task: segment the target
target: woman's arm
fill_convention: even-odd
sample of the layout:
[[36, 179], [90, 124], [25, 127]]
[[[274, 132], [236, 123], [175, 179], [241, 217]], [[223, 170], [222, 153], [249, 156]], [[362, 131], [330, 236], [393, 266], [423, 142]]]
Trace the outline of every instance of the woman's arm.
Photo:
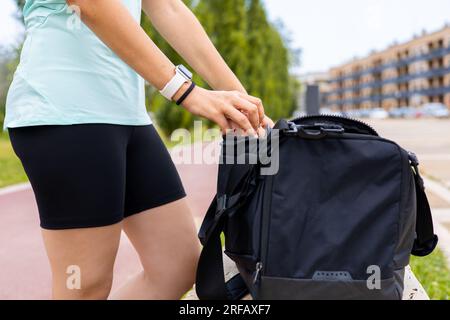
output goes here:
[[186, 6], [181, 0], [142, 0], [143, 10], [149, 18], [152, 24], [156, 29], [168, 42], [195, 70], [214, 90], [237, 90], [241, 92], [246, 93], [245, 89], [217, 51], [199, 22], [192, 12]]
[[[161, 90], [174, 74], [175, 67], [146, 34], [119, 0], [66, 0], [69, 5], [77, 6], [82, 20], [91, 30], [123, 60], [151, 84]], [[229, 129], [230, 125], [229, 119], [247, 133], [255, 135], [255, 130], [260, 125], [258, 107], [251, 102], [252, 98], [245, 94], [235, 91], [212, 91], [197, 87], [182, 104], [186, 109], [194, 114], [207, 118], [215, 122], [224, 130]], [[178, 92], [175, 98], [182, 93]]]
[[[246, 94], [246, 90], [238, 79], [225, 62], [219, 53], [216, 49], [198, 20], [185, 4], [180, 0], [142, 0], [143, 5], [143, 9], [156, 29], [169, 43], [195, 70], [214, 90], [236, 90]], [[270, 119], [264, 119], [264, 109], [260, 99], [252, 97], [251, 101], [258, 106], [260, 121], [274, 125]]]

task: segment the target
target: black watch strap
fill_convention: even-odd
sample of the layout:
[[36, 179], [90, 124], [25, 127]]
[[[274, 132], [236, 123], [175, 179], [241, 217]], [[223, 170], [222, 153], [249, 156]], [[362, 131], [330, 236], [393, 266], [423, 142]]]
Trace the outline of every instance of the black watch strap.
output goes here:
[[190, 86], [189, 87], [184, 93], [176, 102], [177, 105], [180, 105], [188, 96], [193, 90], [194, 89], [196, 85], [194, 81], [192, 81]]

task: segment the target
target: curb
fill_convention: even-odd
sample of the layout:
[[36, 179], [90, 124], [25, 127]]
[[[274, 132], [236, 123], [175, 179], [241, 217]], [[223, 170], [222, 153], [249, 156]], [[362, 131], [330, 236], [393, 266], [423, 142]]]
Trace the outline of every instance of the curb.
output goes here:
[[439, 238], [438, 247], [440, 248], [443, 253], [445, 257], [447, 262], [447, 265], [450, 269], [450, 234], [444, 226], [439, 222], [435, 222], [435, 233], [438, 234]]
[[446, 186], [444, 182], [440, 181], [436, 181], [429, 178], [424, 177], [425, 187], [430, 189], [431, 190], [437, 195], [449, 203], [450, 203], [450, 191]]
[[[433, 214], [435, 230], [439, 237], [438, 247], [442, 250], [447, 261], [447, 264], [450, 268], [450, 233], [447, 228], [443, 225], [443, 221], [444, 222], [450, 221], [450, 218], [446, 218], [447, 214], [441, 215], [440, 212], [445, 212], [450, 210], [450, 209], [434, 209]], [[424, 177], [425, 188], [428, 189], [441, 198], [450, 204], [450, 190], [445, 187], [442, 182], [432, 180], [428, 178]]]
[[25, 182], [27, 183], [21, 183], [13, 185], [6, 187], [0, 189], [0, 196], [2, 196], [17, 192], [25, 191], [26, 190], [31, 189], [31, 186], [29, 182]]

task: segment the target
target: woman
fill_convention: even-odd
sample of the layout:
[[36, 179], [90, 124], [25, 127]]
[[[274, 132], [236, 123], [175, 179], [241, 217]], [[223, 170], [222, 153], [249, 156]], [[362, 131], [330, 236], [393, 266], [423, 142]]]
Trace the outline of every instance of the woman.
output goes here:
[[[24, 9], [27, 36], [19, 65], [8, 95], [5, 126], [9, 131], [14, 149], [21, 160], [34, 190], [39, 210], [42, 232], [53, 276], [53, 299], [104, 299], [109, 297], [113, 275], [113, 267], [122, 228], [126, 233], [142, 261], [143, 271], [127, 282], [113, 297], [119, 299], [178, 299], [193, 285], [199, 250], [194, 226], [181, 182], [168, 153], [152, 125], [144, 106], [144, 79], [161, 91], [164, 96], [177, 102], [192, 113], [216, 122], [222, 130], [237, 128], [254, 135], [263, 127], [273, 123], [266, 117], [260, 100], [246, 94], [245, 89], [220, 56], [197, 20], [181, 0], [142, 0], [142, 7], [155, 27], [180, 54], [216, 91], [195, 87], [185, 66], [175, 67], [139, 26], [141, 7], [141, 0], [27, 0]], [[68, 270], [80, 271], [81, 286], [68, 285]], [[78, 24], [73, 19], [72, 11], [77, 12], [83, 22]]]

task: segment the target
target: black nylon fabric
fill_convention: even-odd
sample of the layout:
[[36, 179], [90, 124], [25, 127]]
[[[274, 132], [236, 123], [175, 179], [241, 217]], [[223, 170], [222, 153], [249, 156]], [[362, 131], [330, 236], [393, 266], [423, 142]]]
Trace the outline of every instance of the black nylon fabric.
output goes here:
[[399, 148], [394, 144], [377, 140], [347, 139], [337, 139], [331, 138], [318, 141], [292, 138], [285, 142], [280, 152], [282, 166], [274, 181], [271, 211], [271, 221], [267, 261], [264, 274], [277, 277], [312, 278], [315, 272], [325, 270], [346, 271], [350, 273], [353, 279], [367, 279], [367, 272], [360, 266], [378, 265], [381, 269], [383, 278], [391, 278], [393, 271], [390, 267], [393, 258], [396, 241], [399, 237], [398, 230], [398, 223], [400, 208], [400, 191], [402, 164]]
[[[205, 218], [199, 236], [204, 246], [197, 274], [197, 292], [200, 299], [239, 299], [245, 292], [244, 283], [254, 299], [402, 299], [404, 267], [409, 263], [410, 253], [423, 256], [432, 252], [438, 240], [433, 231], [431, 213], [418, 169], [418, 159], [391, 141], [381, 138], [374, 129], [360, 122], [344, 118], [328, 116], [303, 117], [293, 122], [282, 120], [275, 127], [281, 130], [279, 153], [279, 171], [273, 176], [262, 176], [259, 171], [261, 164], [241, 163], [235, 159], [239, 156], [238, 148], [243, 150], [244, 158], [250, 158], [255, 151], [247, 142], [249, 138], [226, 141], [232, 148], [222, 148], [223, 163], [219, 166], [218, 192]], [[225, 235], [225, 252], [236, 264], [240, 273], [226, 287], [223, 275], [222, 249], [219, 244], [222, 230]], [[370, 290], [366, 282], [371, 274], [368, 270], [374, 266], [379, 268], [381, 289]]]

